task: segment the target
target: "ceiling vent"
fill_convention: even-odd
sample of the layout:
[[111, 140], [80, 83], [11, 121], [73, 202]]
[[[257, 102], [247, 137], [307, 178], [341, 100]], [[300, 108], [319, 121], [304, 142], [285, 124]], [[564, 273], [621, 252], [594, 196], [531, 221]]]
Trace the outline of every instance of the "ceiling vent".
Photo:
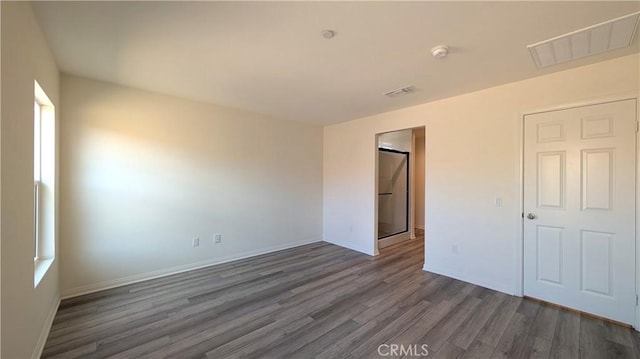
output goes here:
[[408, 86], [406, 87], [405, 87], [393, 90], [386, 93], [383, 94], [385, 95], [394, 98], [410, 94], [415, 92], [418, 90], [413, 86]]
[[538, 68], [542, 68], [601, 53], [630, 46], [638, 26], [638, 22], [640, 15], [640, 11], [582, 29], [531, 45], [527, 46]]

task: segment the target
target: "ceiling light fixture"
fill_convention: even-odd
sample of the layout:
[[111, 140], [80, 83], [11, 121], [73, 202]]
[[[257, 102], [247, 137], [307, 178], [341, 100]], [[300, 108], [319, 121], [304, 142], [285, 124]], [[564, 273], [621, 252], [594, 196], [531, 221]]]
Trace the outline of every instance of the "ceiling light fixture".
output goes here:
[[332, 39], [336, 34], [336, 32], [332, 30], [325, 30], [321, 32], [322, 37], [326, 39]]
[[433, 47], [431, 50], [432, 55], [436, 58], [443, 58], [447, 56], [449, 50], [448, 46], [444, 45], [440, 45]]

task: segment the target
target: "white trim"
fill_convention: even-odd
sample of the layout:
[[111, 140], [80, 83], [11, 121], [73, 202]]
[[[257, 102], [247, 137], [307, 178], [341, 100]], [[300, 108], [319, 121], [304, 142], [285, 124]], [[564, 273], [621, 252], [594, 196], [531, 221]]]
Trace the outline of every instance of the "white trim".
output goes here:
[[522, 118], [526, 115], [531, 115], [535, 114], [569, 109], [587, 106], [602, 104], [612, 102], [617, 102], [632, 99], [637, 99], [640, 95], [637, 93], [627, 91], [607, 96], [603, 96], [579, 100], [572, 102], [563, 104], [551, 105], [527, 109], [520, 112], [521, 118]]
[[[636, 131], [636, 136], [636, 222], [635, 220], [636, 228], [636, 296], [638, 296], [640, 292], [640, 192], [640, 132]], [[640, 307], [636, 301], [636, 313], [634, 327], [635, 331], [640, 331]], [[636, 123], [640, 122], [640, 110], [639, 105], [640, 97], [640, 93], [635, 97], [636, 101]]]
[[415, 180], [416, 175], [415, 166], [416, 149], [415, 143], [416, 141], [415, 128], [411, 128], [411, 151], [409, 157], [409, 194], [408, 198], [409, 206], [409, 213], [407, 214], [409, 217], [409, 226], [408, 230], [410, 234], [410, 239], [416, 239], [415, 228], [415, 185], [416, 187]]
[[287, 249], [323, 241], [319, 236], [308, 240], [283, 245], [270, 247], [254, 251], [250, 251], [224, 257], [159, 270], [130, 276], [88, 285], [65, 290], [61, 293], [62, 299], [66, 299], [91, 293], [122, 286], [181, 273], [238, 260], [243, 259]]
[[56, 297], [49, 309], [49, 312], [41, 330], [40, 336], [39, 336], [35, 347], [33, 352], [31, 356], [32, 359], [36, 359], [40, 358], [42, 354], [53, 323], [54, 319], [59, 307], [61, 300], [57, 294]]
[[374, 136], [374, 179], [373, 177], [374, 185], [374, 193], [372, 194], [374, 198], [373, 217], [373, 222], [374, 226], [373, 231], [373, 247], [375, 255], [379, 255], [378, 237], [379, 229], [379, 220], [378, 216], [379, 200], [379, 185], [378, 181], [379, 177], [379, 138], [382, 133], [376, 133]]
[[501, 282], [488, 281], [481, 277], [477, 277], [468, 273], [464, 273], [458, 272], [456, 268], [448, 268], [430, 265], [425, 264], [422, 269], [425, 271], [452, 278], [476, 285], [486, 288], [501, 292], [510, 295], [514, 295], [512, 288], [509, 286], [505, 286], [505, 284]]
[[[518, 143], [520, 148], [519, 165], [519, 175], [520, 179], [519, 190], [519, 205], [520, 213], [518, 213], [519, 223], [518, 229], [520, 241], [518, 241], [516, 248], [516, 259], [515, 264], [516, 274], [515, 293], [519, 296], [524, 296], [524, 226], [522, 216], [524, 209], [524, 177], [523, 173], [524, 163], [524, 122], [525, 116], [540, 113], [555, 111], [628, 100], [635, 100], [636, 106], [636, 121], [640, 121], [640, 112], [638, 106], [640, 99], [640, 93], [629, 92], [625, 92], [608, 96], [582, 100], [571, 103], [544, 107], [521, 112], [518, 124]], [[640, 202], [640, 133], [637, 132], [636, 139], [636, 231], [636, 295], [640, 295]], [[640, 306], [636, 306], [636, 317], [634, 327], [636, 331], [640, 331]]]
[[519, 196], [517, 197], [519, 213], [517, 213], [518, 219], [517, 233], [515, 234], [515, 238], [520, 238], [520, 240], [516, 242], [515, 251], [514, 271], [515, 275], [514, 292], [515, 296], [524, 297], [524, 224], [522, 216], [524, 212], [524, 122], [525, 116], [529, 113], [521, 113], [517, 126], [517, 139], [516, 143], [518, 147], [519, 156], [518, 157], [518, 164], [516, 167], [518, 171], [519, 184], [518, 189]]
[[420, 139], [423, 141], [424, 148], [423, 159], [423, 196], [421, 200], [423, 201], [423, 221], [424, 225], [420, 227], [423, 231], [423, 249], [424, 247], [423, 256], [423, 268], [426, 267], [428, 245], [427, 244], [427, 234], [426, 229], [427, 223], [427, 185], [428, 159], [427, 144], [428, 128], [425, 124], [424, 129], [424, 138]]
[[425, 226], [423, 225], [415, 225], [415, 228], [423, 230], [425, 230]]

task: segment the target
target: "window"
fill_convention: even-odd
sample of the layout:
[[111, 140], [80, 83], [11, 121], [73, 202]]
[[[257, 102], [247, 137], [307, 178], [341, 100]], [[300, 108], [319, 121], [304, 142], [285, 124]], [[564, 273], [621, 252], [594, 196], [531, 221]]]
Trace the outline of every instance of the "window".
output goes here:
[[34, 261], [36, 262], [40, 259], [39, 250], [40, 235], [39, 230], [41, 199], [39, 193], [40, 192], [39, 188], [41, 184], [41, 109], [41, 105], [36, 101], [34, 101], [34, 243]]
[[53, 262], [55, 255], [55, 194], [56, 142], [55, 109], [52, 102], [36, 81], [34, 87], [34, 105], [33, 109], [34, 127], [33, 169], [34, 173], [33, 229], [34, 282], [34, 287], [38, 285]]

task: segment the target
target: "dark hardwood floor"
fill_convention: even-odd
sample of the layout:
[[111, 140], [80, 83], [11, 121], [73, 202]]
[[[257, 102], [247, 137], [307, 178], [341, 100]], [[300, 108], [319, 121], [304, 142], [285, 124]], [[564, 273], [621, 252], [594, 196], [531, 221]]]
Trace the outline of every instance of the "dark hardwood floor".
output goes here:
[[291, 358], [377, 358], [392, 353], [391, 343], [413, 351], [383, 357], [395, 357], [422, 354], [430, 358], [640, 358], [640, 336], [630, 329], [533, 301], [508, 295], [421, 270], [423, 262], [423, 242], [421, 238], [381, 250], [381, 256], [371, 257], [327, 243], [318, 243], [69, 299], [62, 302], [43, 353], [43, 358]]

